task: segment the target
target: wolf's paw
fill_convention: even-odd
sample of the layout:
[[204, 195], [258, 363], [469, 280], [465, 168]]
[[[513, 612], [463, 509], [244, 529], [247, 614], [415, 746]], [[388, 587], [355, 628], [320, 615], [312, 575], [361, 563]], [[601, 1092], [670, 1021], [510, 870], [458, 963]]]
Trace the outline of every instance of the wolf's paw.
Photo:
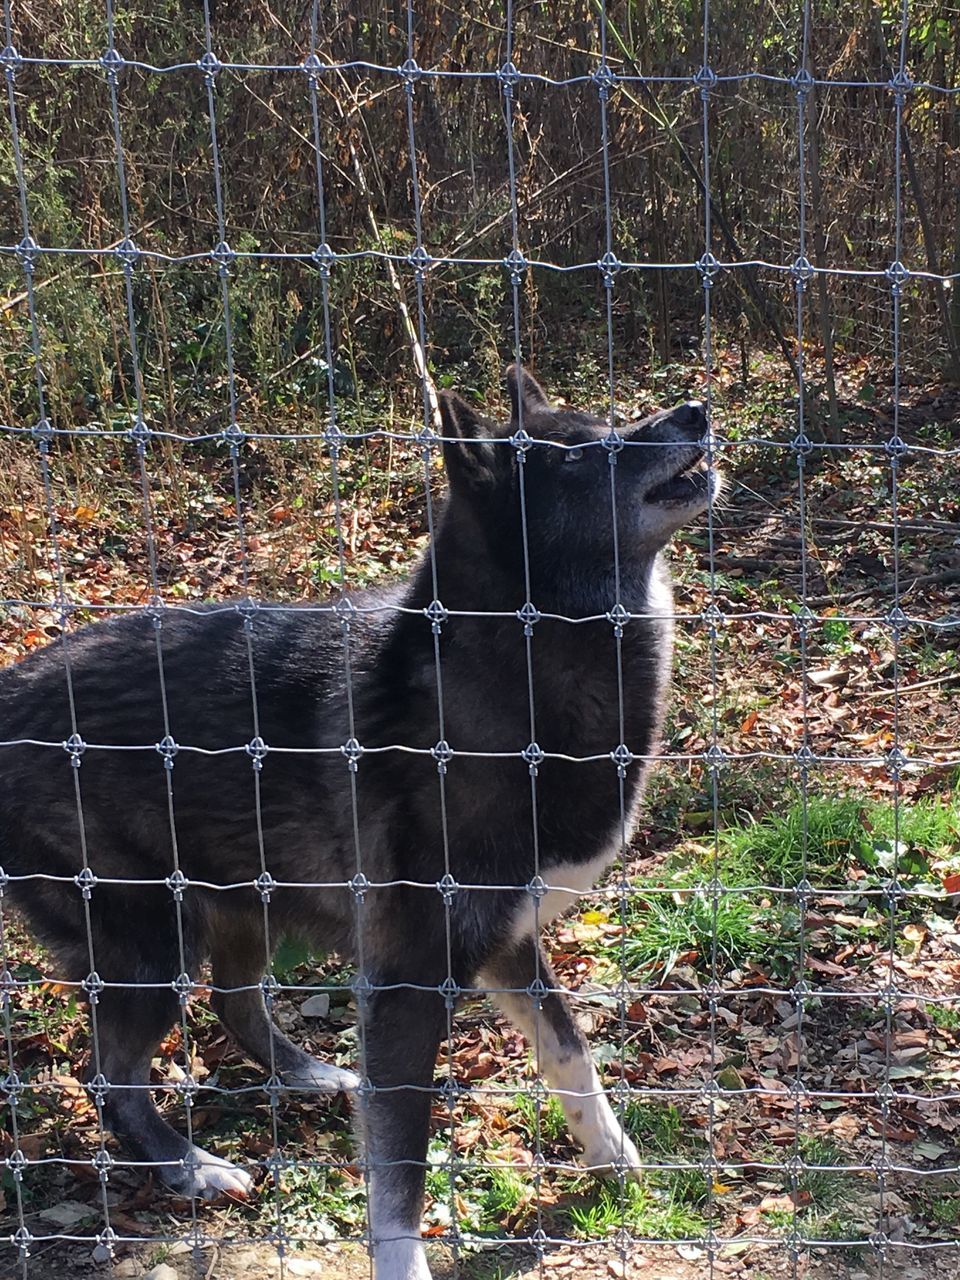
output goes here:
[[343, 1092], [348, 1093], [357, 1089], [360, 1083], [359, 1078], [352, 1072], [312, 1058], [306, 1057], [304, 1064], [293, 1071], [285, 1071], [283, 1077], [285, 1085], [296, 1090], [306, 1090], [328, 1094]]
[[182, 1167], [168, 1167], [161, 1170], [161, 1176], [175, 1192], [186, 1197], [215, 1200], [222, 1196], [245, 1199], [253, 1192], [254, 1183], [251, 1175], [229, 1162], [193, 1145], [184, 1158]]
[[621, 1170], [628, 1179], [635, 1180], [640, 1178], [641, 1156], [636, 1146], [628, 1136], [618, 1132], [598, 1136], [598, 1140], [585, 1148], [582, 1160], [584, 1166], [597, 1176], [617, 1176]]

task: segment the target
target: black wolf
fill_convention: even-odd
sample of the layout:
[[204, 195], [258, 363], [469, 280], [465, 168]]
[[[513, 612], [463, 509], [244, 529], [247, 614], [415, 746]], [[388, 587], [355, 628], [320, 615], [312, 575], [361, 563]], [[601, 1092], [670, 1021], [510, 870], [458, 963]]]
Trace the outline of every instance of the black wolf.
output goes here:
[[[420, 1280], [428, 1275], [419, 1230], [435, 1062], [452, 1001], [479, 978], [533, 1043], [591, 1167], [635, 1166], [638, 1154], [618, 1124], [535, 931], [595, 881], [632, 829], [650, 754], [655, 753], [671, 659], [671, 590], [660, 550], [681, 524], [704, 511], [719, 481], [703, 464], [704, 410], [691, 402], [617, 433], [589, 413], [553, 408], [532, 376], [510, 369], [511, 422], [497, 426], [450, 393], [441, 402], [449, 493], [430, 552], [408, 580], [388, 591], [356, 593], [329, 609], [234, 606], [152, 610], [84, 628], [0, 676], [0, 757], [0, 857], [12, 896], [73, 982], [85, 981], [96, 1032], [92, 1067], [109, 1125], [138, 1159], [157, 1163], [166, 1184], [186, 1195], [246, 1194], [252, 1183], [246, 1172], [191, 1145], [161, 1118], [149, 1095], [150, 1060], [207, 958], [212, 963], [213, 1007], [240, 1045], [288, 1088], [357, 1092], [371, 1176], [370, 1220], [379, 1280]], [[273, 942], [287, 933], [358, 960], [365, 1080], [311, 1058], [272, 1026], [261, 981]]]

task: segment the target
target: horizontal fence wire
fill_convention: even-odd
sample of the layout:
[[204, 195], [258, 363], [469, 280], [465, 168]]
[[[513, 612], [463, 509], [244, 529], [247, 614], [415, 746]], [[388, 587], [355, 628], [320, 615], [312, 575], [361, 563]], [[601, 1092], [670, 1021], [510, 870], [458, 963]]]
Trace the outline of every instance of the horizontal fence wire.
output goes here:
[[[703, 1107], [704, 1158], [641, 1160], [640, 1171], [691, 1171], [704, 1175], [706, 1222], [712, 1222], [723, 1174], [777, 1174], [786, 1179], [793, 1203], [785, 1236], [747, 1228], [734, 1234], [636, 1235], [628, 1225], [625, 1172], [618, 1170], [616, 1234], [587, 1241], [554, 1235], [543, 1212], [543, 1173], [582, 1167], [545, 1158], [541, 1140], [548, 1095], [538, 1070], [528, 1090], [533, 1107], [533, 1226], [508, 1238], [534, 1250], [542, 1277], [551, 1246], [582, 1250], [600, 1243], [627, 1273], [635, 1246], [696, 1247], [697, 1273], [714, 1278], [726, 1245], [781, 1250], [795, 1279], [808, 1250], [869, 1251], [882, 1278], [898, 1275], [905, 1259], [957, 1249], [957, 1241], [908, 1239], [889, 1232], [886, 1198], [893, 1174], [929, 1181], [960, 1174], [955, 1152], [937, 1169], [901, 1160], [890, 1144], [891, 1112], [901, 1103], [956, 1105], [959, 1090], [919, 1091], [895, 1079], [891, 1054], [897, 1005], [912, 998], [951, 1008], [960, 995], [932, 995], [904, 983], [896, 967], [898, 914], [909, 901], [937, 898], [936, 889], [903, 887], [898, 864], [902, 775], [960, 765], [960, 745], [925, 755], [905, 748], [900, 723], [903, 636], [913, 627], [948, 633], [960, 627], [960, 616], [914, 612], [901, 552], [900, 476], [906, 452], [931, 469], [960, 450], [903, 442], [900, 429], [903, 304], [908, 285], [941, 288], [960, 281], [960, 272], [936, 273], [903, 262], [902, 118], [911, 94], [922, 91], [951, 101], [960, 88], [911, 79], [907, 65], [908, 4], [901, 7], [896, 71], [879, 80], [813, 76], [810, 67], [810, 0], [799, 11], [802, 58], [791, 76], [713, 67], [723, 9], [704, 0], [702, 64], [685, 75], [630, 74], [607, 48], [607, 6], [595, 5], [599, 54], [591, 73], [558, 79], [519, 68], [513, 0], [504, 5], [504, 63], [487, 71], [418, 65], [415, 3], [403, 6], [407, 58], [401, 66], [326, 58], [320, 35], [319, 0], [312, 7], [308, 54], [300, 61], [252, 63], [219, 58], [208, 0], [203, 4], [203, 49], [197, 58], [158, 66], [120, 50], [112, 0], [106, 0], [107, 46], [101, 57], [44, 57], [14, 47], [14, 0], [5, 0], [4, 70], [21, 226], [4, 232], [0, 257], [23, 274], [38, 415], [0, 423], [0, 431], [34, 451], [43, 491], [53, 589], [49, 598], [3, 597], [0, 607], [48, 610], [57, 623], [72, 719], [65, 741], [0, 735], [0, 751], [42, 747], [72, 765], [79, 840], [74, 874], [0, 872], [0, 901], [19, 884], [61, 885], [85, 902], [89, 973], [80, 981], [53, 972], [18, 978], [5, 908], [0, 917], [5, 1074], [0, 1087], [8, 1107], [11, 1146], [4, 1159], [16, 1225], [4, 1245], [4, 1263], [26, 1279], [52, 1244], [88, 1244], [105, 1261], [126, 1243], [187, 1244], [198, 1252], [215, 1242], [196, 1196], [178, 1227], [138, 1236], [111, 1222], [110, 1174], [117, 1169], [152, 1169], [157, 1164], [115, 1153], [103, 1110], [111, 1082], [100, 1070], [97, 1001], [109, 990], [174, 991], [185, 1060], [191, 1062], [191, 997], [261, 992], [271, 1012], [284, 995], [349, 991], [358, 1008], [359, 1113], [392, 1087], [370, 1085], [362, 1013], [374, 993], [404, 990], [436, 993], [447, 1002], [438, 1083], [417, 1088], [434, 1099], [434, 1122], [448, 1129], [448, 1225], [439, 1238], [467, 1268], [471, 1249], [489, 1242], [459, 1224], [459, 1188], [469, 1175], [501, 1166], [460, 1152], [457, 1107], [466, 1099], [504, 1100], [518, 1089], [461, 1079], [455, 1051], [456, 997], [506, 996], [531, 1002], [534, 1056], [539, 1064], [543, 997], [557, 990], [536, 971], [529, 987], [458, 983], [452, 959], [451, 904], [456, 893], [527, 893], [538, 926], [545, 891], [565, 893], [571, 905], [582, 890], [541, 875], [540, 769], [551, 762], [607, 764], [620, 780], [617, 859], [600, 897], [629, 920], [632, 902], [673, 895], [670, 885], [638, 887], [629, 880], [629, 826], [623, 790], [628, 767], [701, 765], [709, 781], [712, 839], [709, 872], [690, 895], [707, 906], [712, 928], [703, 1007], [704, 1080], [687, 1086], [620, 1082], [608, 1093], [621, 1120], [631, 1102], [695, 1101]], [[628, 273], [665, 273], [701, 293], [709, 466], [720, 466], [746, 449], [776, 450], [797, 480], [801, 610], [740, 608], [719, 598], [714, 505], [707, 512], [708, 604], [693, 612], [679, 605], [667, 616], [708, 642], [709, 743], [701, 750], [633, 754], [624, 706], [621, 642], [624, 627], [645, 617], [623, 608], [618, 545], [610, 547], [614, 584], [608, 612], [581, 617], [540, 611], [532, 598], [524, 481], [526, 451], [569, 447], [525, 436], [522, 403], [514, 435], [477, 438], [518, 458], [526, 596], [504, 612], [447, 609], [434, 552], [436, 460], [447, 437], [438, 430], [435, 390], [423, 354], [431, 348], [427, 279], [468, 267], [503, 271], [510, 290], [513, 360], [523, 366], [523, 283], [538, 271], [579, 280], [598, 273], [605, 290], [604, 381], [610, 439], [617, 435], [618, 367], [612, 299]], [[815, 1033], [810, 1002], [871, 1002], [885, 1017], [884, 1060], [869, 1088], [880, 1112], [880, 1150], [872, 1161], [820, 1164], [807, 1157], [799, 1139], [812, 1107], [863, 1102], [864, 1092], [814, 1086], [799, 1052], [790, 1081], [739, 1087], [718, 1083], [721, 1008], [730, 998], [765, 996], [791, 1001], [798, 1042]], [[700, 118], [703, 253], [694, 261], [641, 261], [618, 257], [608, 139], [608, 105], [623, 86], [672, 85], [696, 95]], [[45, 244], [34, 239], [21, 141], [22, 73], [31, 68], [103, 76], [108, 92], [122, 239], [114, 245]], [[295, 76], [304, 88], [304, 119], [315, 161], [316, 226], [297, 230], [312, 247], [302, 252], [233, 248], [228, 241], [217, 87], [222, 78], [256, 72]], [[886, 92], [894, 121], [895, 237], [884, 260], [862, 269], [810, 262], [805, 138], [813, 89]], [[499, 92], [510, 211], [508, 240], [499, 258], [446, 255], [424, 233], [415, 104], [419, 85], [486, 82]], [[717, 88], [753, 81], [781, 90], [796, 118], [798, 196], [796, 256], [789, 261], [721, 258], [712, 221], [711, 110]], [[244, 262], [310, 267], [320, 279], [327, 419], [320, 430], [271, 430], [245, 420], [234, 359], [232, 271]], [[404, 94], [414, 247], [402, 253], [380, 248], [331, 248], [327, 227], [328, 199], [318, 93], [347, 77], [374, 78]], [[196, 77], [203, 86], [216, 240], [188, 252], [168, 253], [135, 228], [129, 199], [120, 103], [131, 71], [162, 77]], [[597, 260], [563, 264], [525, 254], [518, 194], [517, 115], [527, 94], [576, 87], [591, 95], [600, 119], [604, 218]], [[332, 602], [292, 606], [254, 598], [240, 465], [251, 445], [267, 440], [320, 445], [334, 500], [337, 577]], [[814, 441], [810, 439], [804, 332], [811, 284], [820, 277], [874, 280], [889, 294], [893, 421], [886, 441]], [[415, 290], [413, 373], [420, 390], [419, 421], [410, 430], [341, 428], [335, 388], [331, 282], [340, 265], [361, 262], [394, 265]], [[143, 605], [92, 601], [75, 590], [64, 567], [52, 478], [61, 439], [121, 441], [135, 448], [147, 555]], [[124, 313], [117, 318], [131, 367], [134, 410], [124, 424], [78, 424], [50, 414], [37, 275], [45, 262], [94, 260], [123, 281]], [[781, 275], [793, 288], [798, 381], [795, 419], [778, 439], [763, 433], [727, 441], [714, 417], [713, 297], [724, 274], [761, 269]], [[225, 344], [222, 429], [169, 430], [152, 423], [145, 390], [134, 277], [148, 263], [216, 274]], [[806, 478], [814, 454], [870, 456], [889, 469], [893, 583], [889, 609], [881, 613], [817, 609], [809, 600]], [[424, 609], [352, 599], [342, 461], [371, 441], [394, 441], [420, 453], [434, 603]], [[192, 448], [215, 443], [233, 492], [243, 599], [201, 610], [163, 596], [152, 495], [162, 441]], [[13, 1014], [24, 997], [51, 984], [89, 999], [97, 1143], [88, 1156], [28, 1154], [21, 1114], [31, 1096], [67, 1095], [74, 1085], [24, 1078], [16, 1059]], [[277, 745], [262, 728], [255, 658], [261, 619], [328, 616], [339, 625], [348, 722], [342, 743], [308, 748]], [[78, 614], [100, 618], [132, 612], [152, 618], [163, 707], [156, 740], [133, 745], [89, 740], [74, 707], [71, 654]], [[892, 642], [892, 742], [883, 751], [817, 752], [810, 733], [808, 642], [815, 625], [837, 619], [883, 628]], [[325, 881], [274, 878], [261, 824], [261, 780], [273, 760], [299, 756], [342, 761], [349, 789], [354, 866], [351, 878]], [[572, 755], [536, 746], [537, 628], [542, 621], [578, 626], [608, 622], [619, 673], [619, 737], [604, 754]], [[241, 617], [250, 690], [251, 737], [212, 748], [178, 740], [166, 692], [163, 638], [169, 618], [218, 613]], [[443, 658], [449, 621], [479, 617], [514, 622], [529, 692], [529, 737], [508, 751], [473, 750], [449, 730]], [[729, 749], [719, 715], [722, 629], [785, 621], [797, 638], [803, 701], [801, 743], [795, 751]], [[516, 761], [528, 767], [534, 876], [521, 885], [462, 882], [446, 821], [448, 777], [460, 760]], [[435, 746], [365, 744], [356, 698], [355, 630], [364, 619], [406, 616], [430, 629], [438, 714]], [[894, 863], [885, 887], [810, 883], [807, 819], [820, 768], [880, 769], [893, 780]], [[86, 834], [84, 768], [102, 752], [154, 755], [166, 788], [171, 870], [165, 877], [102, 875]], [[725, 771], [760, 760], [788, 766], [798, 781], [804, 822], [800, 883], [726, 884], [720, 833]], [[248, 756], [255, 816], [256, 877], [224, 883], [189, 877], [181, 868], [176, 758]], [[363, 796], [357, 778], [380, 759], [406, 755], [435, 762], [442, 871], [436, 882], [368, 878], [362, 851]], [[124, 1087], [174, 1096], [189, 1141], [197, 1105], [204, 1097], [267, 1100], [271, 1115], [259, 1220], [244, 1237], [272, 1244], [283, 1264], [301, 1238], [285, 1210], [283, 1177], [289, 1171], [360, 1169], [369, 1199], [375, 1158], [286, 1156], [281, 1135], [282, 1099], [310, 1093], [309, 1086], [281, 1085], [273, 1040], [268, 1075], [237, 1087], [185, 1078]], [[104, 981], [98, 973], [89, 903], [101, 887], [166, 888], [173, 906], [180, 969], [166, 982]], [[354, 982], [284, 983], [274, 973], [271, 899], [281, 890], [323, 890], [352, 894], [359, 976]], [[365, 976], [365, 918], [371, 895], [400, 887], [442, 896], [447, 973], [439, 983], [369, 983]], [[184, 897], [197, 890], [225, 895], [257, 893], [262, 904], [263, 982], [220, 986], [189, 970], [183, 913]], [[722, 900], [789, 900], [799, 918], [797, 980], [790, 986], [733, 980], [722, 968], [717, 925]], [[834, 984], [815, 982], [807, 962], [808, 916], [819, 899], [874, 902], [886, 912], [886, 966], [881, 978]], [[802, 1176], [813, 1171], [868, 1177], [879, 1190], [875, 1230], [844, 1240], [808, 1235], [800, 1212]], [[100, 1178], [97, 1231], [39, 1230], [26, 1193], [34, 1170], [84, 1168]], [[786, 1104], [794, 1136], [779, 1158], [717, 1156], [723, 1109], [737, 1098]], [[619, 1063], [627, 1061], [627, 1010], [634, 1001], [688, 994], [632, 974], [621, 928], [617, 980], [573, 997], [579, 1007], [606, 1001], [617, 1008]], [[657, 447], [623, 440], [610, 453], [610, 501], [616, 523], [618, 450]], [[370, 1223], [352, 1237], [371, 1244]]]

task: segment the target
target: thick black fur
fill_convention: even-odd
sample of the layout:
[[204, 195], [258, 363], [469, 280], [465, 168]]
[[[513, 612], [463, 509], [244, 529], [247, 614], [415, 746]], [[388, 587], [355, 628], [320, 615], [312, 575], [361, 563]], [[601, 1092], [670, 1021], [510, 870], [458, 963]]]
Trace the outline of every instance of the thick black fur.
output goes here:
[[[0, 863], [9, 875], [75, 876], [82, 866], [78, 790], [90, 868], [98, 879], [86, 905], [73, 882], [14, 881], [12, 897], [74, 982], [95, 969], [105, 984], [168, 983], [212, 956], [215, 986], [249, 989], [214, 1001], [226, 1022], [263, 1059], [263, 1016], [257, 984], [267, 963], [262, 900], [253, 883], [262, 872], [254, 771], [249, 753], [200, 754], [263, 739], [269, 748], [259, 775], [260, 824], [267, 871], [282, 885], [269, 898], [271, 939], [290, 932], [357, 959], [375, 988], [366, 1004], [367, 1073], [375, 1086], [430, 1085], [447, 1009], [436, 988], [448, 977], [447, 916], [438, 884], [445, 872], [438, 765], [433, 757], [377, 748], [433, 748], [441, 736], [432, 626], [423, 612], [435, 597], [429, 554], [409, 580], [387, 591], [353, 593], [348, 627], [343, 613], [216, 607], [130, 615], [79, 630], [66, 641], [78, 732], [86, 744], [77, 769], [63, 747], [16, 745], [0, 749]], [[514, 931], [536, 868], [530, 769], [519, 754], [531, 741], [527, 649], [517, 611], [529, 598], [541, 613], [601, 619], [577, 624], [542, 617], [532, 628], [535, 736], [543, 752], [600, 757], [594, 762], [543, 761], [536, 776], [538, 872], [590, 861], [620, 840], [621, 784], [610, 754], [623, 740], [637, 757], [655, 752], [670, 661], [670, 623], [666, 617], [634, 618], [622, 629], [623, 724], [621, 729], [617, 648], [608, 612], [615, 603], [613, 471], [622, 604], [633, 614], [670, 609], [666, 572], [657, 552], [677, 526], [706, 505], [707, 480], [691, 470], [706, 423], [698, 405], [656, 415], [628, 434], [661, 447], [621, 449], [611, 469], [605, 423], [584, 413], [552, 409], [535, 381], [510, 373], [514, 418], [506, 427], [484, 421], [454, 395], [443, 398], [444, 449], [451, 490], [434, 539], [437, 593], [447, 612], [439, 639], [445, 738], [456, 751], [511, 752], [508, 760], [452, 756], [444, 779], [450, 872], [459, 884], [499, 886], [492, 891], [458, 890], [449, 903], [451, 977], [467, 987], [484, 967], [528, 984], [536, 958], [505, 965], [504, 955], [520, 955]], [[175, 991], [107, 987], [96, 1005], [103, 1074], [113, 1083], [145, 1084], [154, 1047], [179, 1012]], [[0, 737], [62, 744], [73, 732], [61, 644], [0, 673]], [[108, 1119], [141, 1157], [168, 1161], [166, 1181], [188, 1191], [217, 1191], [191, 1170], [186, 1145], [156, 1114], [145, 1089], [108, 1092]], [[426, 1149], [429, 1093], [377, 1093], [365, 1117], [371, 1160], [423, 1161]], [[416, 1226], [423, 1172], [413, 1164], [389, 1168], [379, 1184], [384, 1217]], [[564, 450], [533, 445], [520, 463], [514, 446], [474, 443], [477, 436], [515, 433], [520, 418], [530, 437], [590, 446], [569, 462]], [[186, 880], [243, 887], [217, 891], [191, 883], [182, 895], [183, 958], [179, 952], [174, 895], [164, 882], [174, 869], [172, 831]], [[277, 1034], [274, 1050], [280, 1075], [300, 1079], [306, 1058]], [[161, 653], [171, 736], [179, 746], [169, 770], [154, 745], [166, 734], [157, 653]], [[647, 767], [636, 760], [623, 783], [627, 816], [632, 817]], [[309, 882], [346, 884], [359, 870], [374, 884], [359, 900], [350, 888], [309, 888]], [[354, 778], [339, 748], [353, 735], [364, 747]], [[247, 642], [252, 650], [259, 724], [255, 726]], [[352, 676], [353, 723], [349, 714], [345, 658]], [[351, 790], [355, 782], [359, 826], [359, 862]], [[461, 617], [457, 610], [502, 616]]]

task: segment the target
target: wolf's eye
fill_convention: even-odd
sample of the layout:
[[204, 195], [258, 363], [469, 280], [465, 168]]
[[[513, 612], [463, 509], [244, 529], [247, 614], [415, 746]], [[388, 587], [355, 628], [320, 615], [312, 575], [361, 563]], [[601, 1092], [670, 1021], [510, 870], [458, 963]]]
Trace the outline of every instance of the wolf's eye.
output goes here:
[[565, 452], [564, 459], [565, 463], [574, 463], [582, 460], [584, 453], [584, 449], [577, 447], [569, 449]]

